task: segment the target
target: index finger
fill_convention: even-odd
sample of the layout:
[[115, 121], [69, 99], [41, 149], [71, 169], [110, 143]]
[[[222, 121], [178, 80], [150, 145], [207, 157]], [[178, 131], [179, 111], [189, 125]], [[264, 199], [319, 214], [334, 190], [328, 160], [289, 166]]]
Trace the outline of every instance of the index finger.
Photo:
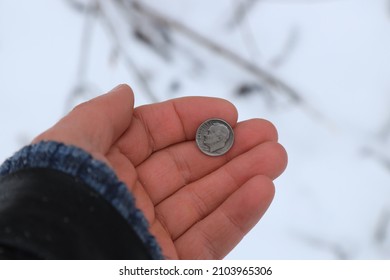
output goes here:
[[154, 152], [174, 144], [194, 139], [196, 131], [199, 125], [207, 119], [212, 118], [220, 118], [226, 120], [233, 128], [237, 122], [238, 115], [237, 110], [233, 104], [226, 100], [218, 98], [204, 97], [184, 97], [159, 103], [139, 107], [134, 110], [132, 122], [129, 128], [117, 142], [119, 149], [136, 165], [145, 160], [148, 156]]

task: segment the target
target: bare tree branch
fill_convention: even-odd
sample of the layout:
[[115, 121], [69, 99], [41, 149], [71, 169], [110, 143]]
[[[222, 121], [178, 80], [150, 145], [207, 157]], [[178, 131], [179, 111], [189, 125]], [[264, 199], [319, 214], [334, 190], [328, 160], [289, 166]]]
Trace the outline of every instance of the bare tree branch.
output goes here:
[[272, 74], [264, 69], [254, 64], [241, 56], [199, 33], [180, 22], [161, 14], [140, 2], [141, 1], [132, 1], [134, 10], [135, 9], [146, 16], [151, 17], [162, 24], [168, 26], [174, 30], [184, 35], [196, 43], [212, 52], [216, 55], [221, 57], [256, 77], [261, 81], [267, 84], [288, 97], [293, 102], [297, 104], [310, 115], [319, 121], [326, 124], [329, 127], [334, 128], [334, 125], [329, 122], [322, 114], [306, 102], [294, 88]]
[[[125, 65], [129, 71], [134, 73], [143, 88], [145, 93], [149, 98], [152, 103], [160, 101], [152, 91], [148, 81], [141, 71], [139, 70], [137, 66], [131, 58], [127, 53], [122, 41], [119, 37], [118, 33], [117, 33], [114, 25], [111, 21], [109, 16], [105, 13], [104, 9], [100, 8], [100, 14], [103, 22], [108, 31], [107, 33], [111, 36], [114, 43], [114, 47], [117, 52], [122, 56], [125, 62]], [[101, 0], [96, 0], [99, 1]]]
[[388, 0], [387, 5], [387, 11], [390, 17], [390, 0]]
[[72, 8], [79, 12], [83, 14], [89, 12], [93, 12], [95, 8], [94, 5], [95, 7], [94, 3], [90, 4], [91, 3], [87, 4], [81, 2], [83, 1], [73, 0], [66, 0], [65, 2]]
[[382, 244], [383, 244], [385, 240], [389, 237], [390, 215], [390, 211], [387, 209], [383, 209], [378, 222], [376, 229], [374, 233], [374, 238], [377, 243]]
[[303, 100], [296, 90], [268, 72], [228, 49], [222, 46], [181, 23], [173, 19], [161, 14], [142, 4], [138, 1], [134, 1], [134, 8], [141, 13], [154, 18], [164, 24], [187, 36], [195, 42], [205, 47], [217, 55], [222, 57], [252, 74], [256, 76], [270, 85], [283, 90], [294, 102], [301, 103]]
[[238, 26], [240, 25], [247, 16], [248, 12], [254, 9], [254, 7], [257, 3], [261, 1], [262, 0], [242, 0], [244, 1], [240, 1], [236, 2], [236, 7], [230, 20], [229, 21], [229, 27]]
[[240, 20], [240, 24], [239, 25], [237, 21], [237, 26], [239, 29], [243, 39], [243, 41], [247, 49], [253, 64], [260, 56], [261, 52], [249, 21], [247, 20], [243, 20], [247, 18], [245, 14], [245, 18], [244, 18]]
[[311, 236], [301, 233], [303, 234], [295, 234], [297, 235], [299, 239], [301, 239], [306, 243], [311, 246], [319, 248], [324, 248], [330, 251], [335, 257], [335, 259], [344, 260], [350, 259], [350, 253], [342, 246], [336, 242], [328, 241], [321, 238]]
[[270, 60], [270, 66], [274, 68], [280, 67], [288, 58], [293, 52], [299, 40], [300, 31], [298, 27], [294, 26], [296, 27], [292, 27], [287, 39], [286, 40], [281, 50], [275, 57]]
[[91, 47], [91, 40], [93, 32], [94, 21], [95, 21], [97, 12], [97, 8], [96, 3], [92, 3], [88, 5], [79, 3], [78, 1], [70, 0], [66, 0], [70, 5], [78, 11], [84, 14], [85, 20], [82, 35], [80, 47], [80, 52], [79, 56], [77, 69], [76, 74], [76, 80], [75, 85], [69, 95], [65, 104], [65, 112], [67, 112], [73, 107], [76, 99], [84, 96], [87, 92], [92, 91], [93, 86], [88, 83], [87, 78], [87, 68], [89, 64], [89, 55]]
[[112, 0], [118, 5], [118, 9], [120, 10], [122, 15], [127, 21], [129, 25], [131, 25], [135, 38], [143, 43], [149, 48], [162, 57], [167, 62], [172, 62], [172, 54], [173, 50], [182, 53], [190, 62], [191, 60], [194, 69], [201, 69], [204, 65], [201, 59], [195, 55], [190, 50], [183, 46], [176, 44], [172, 35], [172, 30], [169, 26], [164, 24], [160, 21], [141, 13], [138, 13], [134, 8], [134, 0]]
[[290, 4], [315, 4], [327, 2], [333, 2], [344, 1], [342, 0], [242, 0], [236, 2], [236, 7], [234, 10], [230, 20], [229, 21], [229, 27], [237, 26], [241, 24], [243, 20], [247, 17], [248, 13], [254, 9], [255, 5], [259, 4], [261, 2], [268, 2], [273, 3], [278, 2], [282, 2]]
[[[274, 93], [278, 93], [283, 95], [290, 101], [298, 105], [304, 110], [318, 121], [325, 123], [328, 127], [334, 127], [322, 114], [309, 104], [305, 100], [296, 89], [268, 71], [222, 45], [192, 29], [181, 22], [162, 14], [147, 6], [143, 2], [135, 0], [115, 0], [107, 2], [99, 0], [94, 0], [98, 8], [103, 25], [107, 28], [107, 33], [112, 39], [116, 53], [122, 56], [128, 70], [133, 73], [143, 87], [145, 93], [152, 102], [157, 102], [158, 98], [154, 95], [149, 84], [148, 80], [129, 55], [124, 44], [124, 37], [120, 36], [113, 20], [119, 18], [106, 13], [104, 6], [113, 3], [118, 4], [118, 12], [123, 14], [120, 17], [125, 19], [125, 22], [132, 31], [138, 25], [150, 25], [147, 32], [152, 32], [152, 35], [146, 34], [149, 40], [153, 38], [152, 45], [156, 44], [157, 49], [172, 48], [173, 42], [167, 39], [167, 30], [176, 32], [188, 38], [193, 42], [203, 48], [227, 61], [255, 77], [257, 79]], [[162, 39], [157, 39], [156, 43], [153, 33]], [[74, 4], [79, 2], [73, 0], [67, 0]]]
[[171, 33], [168, 27], [157, 22], [152, 18], [146, 17], [136, 12], [133, 8], [133, 0], [113, 0], [112, 2], [116, 4], [119, 12], [121, 12], [122, 17], [124, 18], [131, 27], [134, 37], [158, 54], [167, 61], [170, 61], [171, 57], [171, 52], [173, 41], [171, 37]]

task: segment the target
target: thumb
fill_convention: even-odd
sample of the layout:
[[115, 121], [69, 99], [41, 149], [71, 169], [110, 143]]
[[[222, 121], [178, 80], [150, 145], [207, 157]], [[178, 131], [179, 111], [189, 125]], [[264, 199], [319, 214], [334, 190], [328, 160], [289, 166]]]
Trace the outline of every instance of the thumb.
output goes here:
[[132, 118], [134, 103], [134, 96], [132, 90], [128, 85], [123, 84], [116, 87], [109, 92], [76, 106], [73, 110], [56, 124], [33, 140], [34, 143], [44, 140], [51, 140], [73, 145], [80, 147], [91, 153], [96, 154], [96, 153], [105, 154], [113, 144], [124, 132], [129, 127]]

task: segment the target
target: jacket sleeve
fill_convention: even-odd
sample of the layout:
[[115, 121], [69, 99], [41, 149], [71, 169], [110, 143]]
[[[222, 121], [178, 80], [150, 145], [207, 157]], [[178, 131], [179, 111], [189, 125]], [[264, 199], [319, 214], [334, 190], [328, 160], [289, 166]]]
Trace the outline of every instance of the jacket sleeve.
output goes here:
[[104, 163], [93, 158], [90, 154], [76, 147], [50, 141], [37, 143], [23, 148], [0, 166], [0, 259], [163, 259], [161, 251], [154, 237], [149, 233], [147, 222], [142, 212], [136, 208], [134, 199], [124, 183], [118, 180], [114, 172]]

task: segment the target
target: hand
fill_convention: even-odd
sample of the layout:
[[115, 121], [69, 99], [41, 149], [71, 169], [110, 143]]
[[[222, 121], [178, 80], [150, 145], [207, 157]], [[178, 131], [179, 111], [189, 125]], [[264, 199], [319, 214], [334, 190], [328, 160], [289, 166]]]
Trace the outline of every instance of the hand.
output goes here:
[[[222, 99], [201, 97], [186, 97], [134, 108], [134, 98], [131, 89], [125, 85], [121, 85], [110, 92], [78, 106], [51, 128], [32, 141], [53, 140], [80, 147], [91, 153], [94, 157], [104, 161], [113, 168], [120, 180], [124, 182], [135, 197], [138, 208], [142, 210], [150, 225], [150, 231], [156, 238], [162, 249], [164, 256], [169, 259], [220, 259], [232, 250], [250, 229], [257, 223], [268, 207], [274, 197], [274, 187], [272, 180], [282, 173], [287, 163], [287, 155], [282, 146], [277, 143], [277, 133], [273, 125], [264, 120], [254, 119], [237, 123], [237, 111], [232, 104]], [[225, 119], [235, 130], [235, 143], [227, 154], [217, 157], [210, 157], [200, 152], [194, 141], [196, 129], [204, 121], [212, 117]]]

